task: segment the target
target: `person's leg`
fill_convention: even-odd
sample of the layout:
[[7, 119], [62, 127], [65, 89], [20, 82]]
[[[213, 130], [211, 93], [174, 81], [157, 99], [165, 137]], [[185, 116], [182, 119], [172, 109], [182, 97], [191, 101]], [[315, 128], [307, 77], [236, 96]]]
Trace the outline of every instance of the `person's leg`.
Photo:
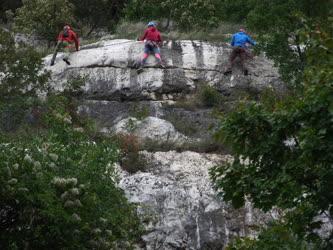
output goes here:
[[55, 47], [53, 55], [51, 61], [50, 65], [53, 66], [56, 59], [56, 57], [60, 47], [61, 47], [61, 42], [58, 41], [56, 47]]
[[248, 75], [248, 70], [245, 64], [246, 62], [246, 60], [248, 57], [247, 51], [244, 49], [243, 48], [240, 52], [240, 62], [242, 70], [244, 73], [244, 75]]
[[160, 53], [155, 53], [155, 56], [158, 60], [160, 63], [162, 61]]
[[238, 54], [238, 48], [236, 47], [237, 48], [233, 48], [231, 53], [229, 57], [229, 61], [226, 69], [224, 73], [226, 75], [232, 73], [232, 68], [234, 64], [234, 62]]
[[63, 42], [63, 45], [64, 49], [63, 48], [64, 54], [63, 61], [67, 62], [65, 63], [69, 65], [70, 65], [69, 59], [70, 55], [70, 44], [67, 42]]
[[145, 64], [148, 57], [149, 57], [149, 53], [144, 53], [142, 60], [141, 61], [143, 66]]
[[142, 57], [141, 61], [141, 65], [139, 66], [143, 67], [145, 65], [146, 61], [149, 56], [149, 54], [151, 50], [150, 46], [146, 44], [145, 44], [143, 57]]
[[157, 47], [155, 47], [154, 50], [154, 54], [158, 61], [158, 64], [162, 67], [164, 67], [161, 57], [160, 49]]
[[254, 58], [254, 55], [249, 49], [245, 49], [246, 57], [251, 60], [255, 59]]

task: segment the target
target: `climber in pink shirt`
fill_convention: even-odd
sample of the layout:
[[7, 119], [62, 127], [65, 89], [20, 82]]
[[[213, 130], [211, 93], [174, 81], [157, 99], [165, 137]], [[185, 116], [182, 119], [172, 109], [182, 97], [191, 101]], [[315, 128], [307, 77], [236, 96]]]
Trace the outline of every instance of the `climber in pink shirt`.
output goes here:
[[143, 41], [145, 41], [144, 53], [143, 57], [141, 61], [140, 68], [142, 68], [146, 62], [147, 58], [148, 58], [150, 53], [154, 53], [155, 56], [158, 60], [159, 65], [164, 68], [162, 62], [160, 50], [160, 46], [162, 45], [162, 41], [160, 33], [157, 29], [156, 26], [155, 22], [148, 22], [148, 27], [145, 31], [143, 36], [138, 40]]

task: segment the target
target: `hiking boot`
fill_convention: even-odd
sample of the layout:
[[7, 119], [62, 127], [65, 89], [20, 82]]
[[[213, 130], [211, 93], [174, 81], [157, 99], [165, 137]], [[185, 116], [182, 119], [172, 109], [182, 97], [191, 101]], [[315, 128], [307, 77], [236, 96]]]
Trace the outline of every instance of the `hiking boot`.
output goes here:
[[232, 73], [232, 70], [226, 70], [223, 74], [226, 76]]
[[69, 60], [64, 58], [63, 60], [67, 65], [71, 65], [70, 64]]
[[248, 70], [246, 70], [248, 69], [244, 70], [244, 75], [247, 76], [248, 74]]

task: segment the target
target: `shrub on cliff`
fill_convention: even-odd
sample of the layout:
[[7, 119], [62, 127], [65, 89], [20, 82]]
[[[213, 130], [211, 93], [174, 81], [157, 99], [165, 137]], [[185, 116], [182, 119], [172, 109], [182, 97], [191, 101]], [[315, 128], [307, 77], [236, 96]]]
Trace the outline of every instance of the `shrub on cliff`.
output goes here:
[[32, 105], [39, 92], [46, 89], [46, 83], [49, 77], [49, 73], [42, 70], [43, 65], [39, 54], [30, 47], [25, 47], [17, 46], [11, 33], [5, 31], [0, 28], [0, 112], [1, 121], [0, 124], [0, 130], [11, 130], [19, 125], [27, 111]]
[[140, 230], [134, 207], [128, 203], [122, 191], [116, 186], [117, 176], [113, 167], [118, 157], [118, 149], [112, 142], [99, 138], [91, 139], [84, 128], [74, 126], [72, 118], [66, 110], [67, 106], [65, 97], [59, 97], [46, 104], [47, 112], [43, 115], [44, 128], [40, 133], [8, 140], [6, 135], [2, 135], [0, 146], [0, 244], [3, 249], [127, 249], [137, 238]]
[[37, 95], [38, 91], [43, 90], [46, 85], [49, 74], [42, 70], [42, 60], [39, 54], [30, 47], [17, 47], [12, 34], [0, 28], [0, 93], [1, 97], [0, 102], [4, 102], [16, 99], [19, 97], [33, 97]]

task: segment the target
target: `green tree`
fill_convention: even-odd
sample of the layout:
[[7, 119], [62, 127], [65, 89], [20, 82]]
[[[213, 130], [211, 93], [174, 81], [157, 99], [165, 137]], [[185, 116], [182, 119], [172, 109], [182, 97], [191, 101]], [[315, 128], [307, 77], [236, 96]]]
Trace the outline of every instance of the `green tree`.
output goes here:
[[100, 138], [91, 139], [83, 128], [73, 129], [72, 118], [66, 110], [68, 106], [67, 99], [61, 96], [54, 96], [49, 98], [46, 104], [48, 111], [44, 117], [47, 130], [41, 134], [21, 137], [17, 140], [2, 138], [0, 145], [0, 207], [1, 225], [0, 244], [3, 249], [128, 249], [137, 238], [140, 232], [138, 219], [133, 206], [128, 203], [122, 191], [116, 185], [116, 174], [113, 166], [118, 157], [118, 150], [114, 143]]
[[226, 250], [244, 250], [248, 249], [255, 250], [278, 250], [282, 249], [295, 250], [317, 250], [319, 246], [313, 245], [309, 245], [305, 240], [301, 239], [296, 235], [286, 226], [282, 224], [273, 224], [268, 228], [263, 230], [259, 235], [258, 239], [242, 238], [238, 238], [231, 243], [226, 247]]
[[224, 21], [240, 22], [243, 23], [246, 21], [246, 18], [249, 13], [253, 8], [253, 6], [250, 1], [240, 0], [222, 0], [222, 17]]
[[17, 10], [15, 21], [16, 28], [20, 31], [30, 34], [35, 34], [46, 40], [50, 42], [55, 41], [59, 32], [65, 24], [69, 24], [73, 25], [74, 21], [73, 11], [73, 7], [68, 0], [25, 0], [22, 7]]
[[[333, 121], [333, 42], [332, 17], [328, 21], [331, 25], [310, 25], [303, 22], [306, 29], [297, 33], [301, 41], [308, 45], [304, 55], [305, 67], [302, 76], [302, 88], [298, 88], [293, 95], [280, 100], [258, 103], [254, 102], [241, 105], [238, 110], [221, 119], [220, 127], [217, 133], [217, 139], [231, 147], [235, 159], [232, 163], [214, 168], [211, 172], [212, 178], [225, 200], [231, 201], [235, 207], [243, 206], [245, 197], [249, 197], [255, 206], [266, 211], [275, 206], [291, 211], [285, 217], [289, 229], [301, 237], [314, 242], [319, 240], [313, 230], [321, 226], [321, 222], [314, 219], [319, 214], [326, 214], [331, 220], [333, 216]], [[325, 247], [331, 250], [329, 241]], [[333, 238], [333, 232], [329, 238]]]
[[300, 39], [298, 32], [303, 26], [300, 16], [325, 25], [325, 21], [330, 14], [333, 8], [333, 1], [321, 0], [317, 1], [313, 0], [308, 1], [298, 0], [250, 0], [251, 9], [247, 16], [246, 22], [250, 29], [254, 31], [258, 34], [259, 46], [266, 54], [269, 58], [274, 60], [279, 69], [284, 80], [290, 83], [296, 82], [301, 78], [306, 62], [305, 56], [306, 50], [305, 42]]
[[137, 20], [141, 20], [148, 21], [146, 20], [156, 19], [160, 20], [165, 19], [174, 21], [182, 30], [190, 30], [196, 28], [208, 28], [217, 26], [221, 17], [221, 1], [217, 0], [182, 0], [184, 1], [176, 0], [146, 0], [142, 1], [136, 0], [132, 0], [128, 5], [126, 11], [127, 18]]
[[79, 87], [81, 80], [76, 78], [68, 84], [65, 94], [57, 94], [49, 92], [46, 100], [42, 101], [37, 99], [38, 92], [45, 89], [48, 73], [42, 71], [42, 63], [38, 54], [31, 49], [16, 46], [10, 33], [0, 30], [0, 89], [1, 93], [0, 106], [1, 122], [7, 117], [3, 115], [9, 112], [16, 113], [18, 105], [25, 111], [32, 100], [36, 100], [42, 108], [39, 124], [33, 128], [25, 124], [24, 128], [21, 133], [8, 133], [0, 129], [0, 243], [1, 249], [130, 249], [132, 244], [138, 237], [141, 229], [135, 211], [135, 207], [129, 204], [122, 190], [116, 186], [117, 176], [113, 165], [118, 159], [118, 147], [111, 141], [91, 134], [89, 128], [75, 116], [72, 99], [69, 95]]
[[6, 12], [10, 10], [10, 11], [15, 12], [16, 9], [22, 6], [22, 1], [20, 0], [2, 0], [0, 4], [0, 20], [5, 21], [7, 21]]
[[17, 127], [21, 122], [27, 110], [31, 105], [31, 100], [38, 96], [38, 92], [46, 90], [46, 83], [50, 74], [42, 70], [43, 65], [39, 54], [29, 47], [16, 47], [12, 34], [1, 29], [0, 30], [0, 111], [1, 120], [0, 123], [0, 130], [11, 130]]
[[87, 0], [68, 0], [74, 7], [74, 13], [76, 21], [82, 25], [79, 26], [84, 26], [89, 27], [88, 35], [97, 28], [107, 28], [112, 29], [119, 21], [123, 14], [122, 12], [127, 0], [99, 0], [95, 1]]
[[42, 70], [43, 65], [39, 54], [29, 47], [23, 47], [17, 48], [12, 34], [1, 29], [0, 30], [0, 92], [1, 98], [0, 103], [19, 98], [36, 96], [38, 91], [42, 90], [44, 88], [49, 75], [48, 73]]

